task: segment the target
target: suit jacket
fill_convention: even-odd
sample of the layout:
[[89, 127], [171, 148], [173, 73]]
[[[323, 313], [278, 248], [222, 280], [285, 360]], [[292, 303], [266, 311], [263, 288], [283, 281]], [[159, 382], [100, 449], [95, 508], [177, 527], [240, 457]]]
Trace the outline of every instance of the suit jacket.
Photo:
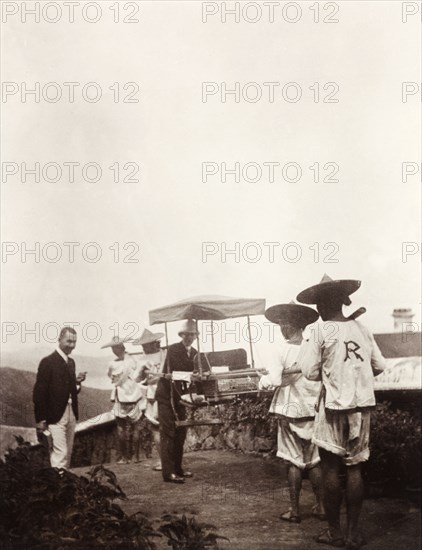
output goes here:
[[36, 423], [46, 419], [47, 424], [54, 424], [58, 422], [62, 416], [66, 408], [70, 395], [72, 399], [72, 408], [76, 419], [78, 419], [78, 391], [76, 382], [75, 367], [75, 363], [73, 359], [68, 357], [68, 365], [56, 350], [52, 354], [42, 359], [39, 365], [38, 369], [36, 382], [33, 391], [33, 397], [35, 417]]
[[[168, 348], [166, 359], [163, 370], [164, 373], [170, 373], [174, 371], [182, 371], [193, 372], [194, 368], [194, 358], [197, 353], [196, 349], [192, 347], [190, 357], [188, 357], [186, 349], [182, 342], [170, 345]], [[170, 400], [170, 395], [171, 381], [161, 378], [158, 383], [155, 399], [162, 402]], [[177, 403], [180, 399], [180, 394], [187, 390], [185, 382], [177, 381], [173, 383], [176, 389], [175, 396], [175, 400]]]

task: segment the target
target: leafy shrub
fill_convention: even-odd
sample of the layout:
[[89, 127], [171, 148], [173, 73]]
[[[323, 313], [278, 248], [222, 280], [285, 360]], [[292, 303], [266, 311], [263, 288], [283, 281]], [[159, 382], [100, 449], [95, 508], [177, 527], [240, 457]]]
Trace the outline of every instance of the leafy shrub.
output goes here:
[[166, 523], [160, 526], [159, 531], [165, 535], [168, 539], [168, 545], [172, 547], [172, 550], [203, 550], [209, 548], [218, 549], [217, 539], [222, 539], [229, 540], [225, 537], [219, 536], [209, 529], [215, 529], [215, 526], [204, 523], [199, 523], [194, 517], [188, 518], [184, 515], [180, 518], [173, 515], [166, 515], [162, 518]]
[[247, 424], [251, 425], [255, 434], [265, 436], [276, 439], [277, 429], [277, 418], [268, 412], [272, 399], [272, 395], [266, 395], [263, 397], [252, 397], [242, 398], [238, 397], [232, 402], [224, 406], [221, 416], [224, 423], [224, 428], [237, 427]]
[[1, 488], [0, 511], [0, 535], [1, 547], [8, 550], [23, 549], [56, 550], [100, 548], [109, 550], [122, 549], [126, 550], [135, 549], [153, 550], [156, 546], [151, 539], [160, 535], [153, 530], [148, 519], [140, 513], [129, 516], [113, 501], [118, 498], [122, 499], [126, 498], [113, 472], [97, 465], [89, 472], [88, 477], [77, 476], [69, 471], [40, 466], [39, 454], [20, 438], [16, 438], [19, 444], [17, 448], [8, 452], [4, 460], [0, 461], [0, 482]]
[[370, 443], [371, 455], [366, 467], [366, 478], [370, 481], [388, 481], [398, 484], [402, 487], [409, 484], [420, 488], [421, 482], [420, 464], [421, 460], [421, 428], [420, 415], [416, 415], [411, 412], [398, 409], [394, 410], [389, 402], [382, 402], [377, 405], [376, 411], [372, 414]]
[[4, 460], [0, 460], [0, 547], [4, 550], [85, 550], [92, 549], [115, 550], [154, 550], [156, 546], [152, 539], [165, 535], [174, 550], [202, 550], [208, 548], [218, 549], [216, 541], [220, 537], [210, 530], [213, 526], [198, 522], [194, 517], [163, 516], [164, 524], [156, 531], [147, 517], [141, 511], [129, 516], [113, 500], [126, 498], [114, 473], [101, 465], [93, 467], [86, 476], [78, 476], [68, 471], [50, 467], [46, 451], [41, 445], [32, 446], [17, 436], [18, 448], [8, 451]]

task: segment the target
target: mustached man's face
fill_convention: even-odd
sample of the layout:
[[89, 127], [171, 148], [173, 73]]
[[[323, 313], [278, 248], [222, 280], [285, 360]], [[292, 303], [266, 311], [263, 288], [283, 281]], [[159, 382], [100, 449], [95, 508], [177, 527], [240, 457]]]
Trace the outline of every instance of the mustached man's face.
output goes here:
[[59, 347], [66, 355], [70, 355], [76, 345], [77, 338], [76, 334], [66, 331], [63, 335], [59, 340]]
[[185, 347], [190, 347], [194, 341], [196, 339], [197, 335], [196, 333], [181, 333], [180, 335], [182, 339], [182, 341]]

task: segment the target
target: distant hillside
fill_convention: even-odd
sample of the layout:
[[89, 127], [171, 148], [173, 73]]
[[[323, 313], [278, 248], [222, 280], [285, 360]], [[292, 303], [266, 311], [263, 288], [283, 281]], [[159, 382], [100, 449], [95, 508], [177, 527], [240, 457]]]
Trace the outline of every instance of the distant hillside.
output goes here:
[[[36, 377], [36, 373], [8, 367], [2, 367], [0, 370], [0, 424], [27, 427], [33, 427], [35, 422], [33, 411], [32, 392]], [[79, 396], [79, 421], [83, 421], [110, 410], [112, 405], [110, 401], [110, 391], [91, 388], [83, 386]]]
[[[76, 372], [87, 371], [87, 378], [84, 387], [107, 389], [111, 391], [112, 387], [111, 383], [107, 376], [107, 365], [114, 357], [110, 350], [104, 350], [104, 356], [88, 356], [80, 355], [76, 352], [72, 353], [72, 357], [75, 361], [76, 365]], [[22, 345], [19, 349], [14, 352], [1, 350], [0, 367], [8, 367], [22, 371], [37, 372], [38, 366], [42, 358], [52, 353], [55, 347], [33, 346]], [[141, 347], [138, 347], [131, 351], [139, 352]]]

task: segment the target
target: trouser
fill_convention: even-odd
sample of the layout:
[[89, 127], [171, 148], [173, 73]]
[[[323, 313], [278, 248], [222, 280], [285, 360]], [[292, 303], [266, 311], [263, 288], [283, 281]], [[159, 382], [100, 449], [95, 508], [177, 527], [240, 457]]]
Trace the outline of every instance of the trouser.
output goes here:
[[[148, 425], [150, 432], [152, 435], [152, 442], [156, 449], [158, 456], [160, 456], [160, 436], [159, 425], [151, 423], [152, 422], [148, 421]], [[152, 451], [152, 446], [151, 449]]]
[[[182, 461], [183, 459], [183, 449], [187, 431], [186, 427], [176, 427], [175, 421], [176, 419], [170, 402], [158, 402], [158, 410], [160, 437], [160, 453], [162, 468], [162, 474], [164, 479], [168, 479], [171, 474], [183, 475]], [[177, 414], [179, 420], [186, 420], [186, 413], [184, 407], [179, 404], [175, 406]]]
[[51, 434], [52, 440], [52, 448], [50, 451], [50, 459], [51, 467], [68, 469], [70, 465], [72, 451], [76, 424], [76, 420], [73, 412], [71, 403], [68, 403], [61, 419], [55, 424], [49, 424], [48, 428]]

